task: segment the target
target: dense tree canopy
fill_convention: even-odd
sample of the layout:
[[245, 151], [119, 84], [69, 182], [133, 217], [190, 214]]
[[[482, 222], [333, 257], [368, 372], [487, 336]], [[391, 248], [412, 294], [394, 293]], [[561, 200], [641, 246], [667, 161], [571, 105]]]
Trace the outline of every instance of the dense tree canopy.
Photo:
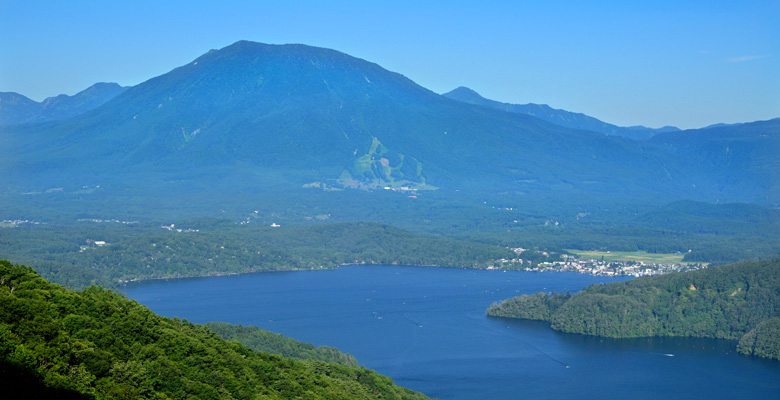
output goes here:
[[491, 306], [488, 310], [488, 315], [550, 321], [553, 329], [568, 332], [611, 337], [681, 336], [741, 339], [740, 351], [765, 357], [780, 358], [780, 338], [777, 321], [780, 316], [780, 259], [766, 261], [744, 262], [661, 276], [640, 278], [616, 283], [591, 285], [573, 296], [541, 293], [519, 296]]
[[332, 347], [326, 346], [316, 347], [309, 343], [302, 342], [253, 326], [235, 325], [223, 322], [209, 322], [204, 325], [225, 340], [234, 340], [256, 351], [260, 351], [300, 360], [316, 360], [340, 364], [351, 367], [358, 367], [358, 361], [350, 355], [343, 353]]
[[780, 360], [780, 318], [776, 317], [765, 320], [755, 328], [750, 331], [740, 339], [737, 349], [740, 353], [768, 358], [772, 358]]
[[[264, 271], [330, 268], [346, 264], [390, 264], [471, 268], [492, 265], [497, 259], [514, 257], [512, 250], [493, 245], [411, 232], [385, 225], [370, 223], [352, 223], [278, 227], [237, 225], [231, 222], [216, 220], [197, 220], [175, 225], [177, 229], [165, 230], [157, 226], [91, 226], [0, 229], [0, 240], [6, 257], [36, 266], [41, 275], [54, 282], [80, 290], [92, 284], [114, 288], [123, 282], [144, 279], [189, 277]], [[96, 241], [108, 243], [101, 246], [94, 245]]]
[[225, 341], [205, 327], [183, 320], [160, 317], [141, 305], [108, 290], [93, 286], [79, 292], [67, 290], [40, 277], [30, 267], [14, 266], [4, 259], [0, 264], [0, 370], [10, 373], [2, 377], [6, 388], [20, 387], [32, 394], [68, 398], [129, 399], [292, 399], [349, 399], [406, 399], [425, 398], [421, 394], [395, 386], [391, 380], [370, 370], [316, 361], [302, 362], [252, 350], [237, 342]]

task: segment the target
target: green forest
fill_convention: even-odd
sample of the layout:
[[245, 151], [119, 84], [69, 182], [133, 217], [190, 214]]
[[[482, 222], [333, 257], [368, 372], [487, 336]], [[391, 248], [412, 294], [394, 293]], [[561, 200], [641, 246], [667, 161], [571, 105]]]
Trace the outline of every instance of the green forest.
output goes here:
[[183, 320], [160, 317], [141, 305], [109, 290], [94, 286], [79, 292], [69, 290], [45, 280], [32, 269], [2, 260], [0, 264], [0, 379], [4, 386], [12, 385], [20, 398], [109, 399], [424, 399], [423, 395], [394, 385], [392, 380], [367, 369], [314, 360], [300, 361], [253, 350], [237, 341], [225, 341], [208, 328]]
[[225, 340], [236, 341], [254, 350], [278, 355], [288, 358], [300, 360], [316, 360], [344, 365], [350, 367], [358, 367], [357, 359], [348, 354], [342, 353], [335, 348], [327, 346], [316, 347], [309, 343], [302, 342], [253, 326], [234, 325], [223, 322], [209, 322], [204, 325]]
[[[436, 235], [507, 247], [530, 247], [612, 251], [646, 251], [652, 253], [682, 253], [687, 262], [720, 263], [774, 258], [780, 254], [780, 209], [750, 204], [713, 204], [691, 201], [682, 201], [666, 204], [644, 198], [628, 201], [595, 196], [564, 199], [540, 196], [526, 196], [516, 192], [458, 194], [455, 198], [443, 191], [425, 191], [413, 199], [399, 193], [385, 191], [373, 192], [359, 190], [327, 191], [320, 189], [283, 190], [275, 187], [258, 202], [258, 197], [237, 193], [227, 205], [208, 196], [197, 196], [198, 201], [181, 200], [172, 204], [149, 207], [158, 197], [167, 196], [167, 189], [147, 194], [140, 190], [130, 190], [109, 195], [108, 189], [101, 188], [90, 194], [50, 193], [23, 196], [23, 200], [14, 201], [14, 196], [0, 197], [0, 220], [35, 220], [42, 225], [19, 224], [16, 228], [0, 228], [0, 252], [7, 253], [6, 240], [25, 246], [12, 235], [28, 236], [24, 229], [32, 230], [34, 236], [48, 230], [72, 233], [74, 237], [87, 230], [138, 233], [167, 224], [186, 227], [198, 217], [206, 216], [223, 219], [236, 226], [231, 228], [221, 225], [218, 230], [249, 227], [260, 228], [276, 223], [285, 227], [343, 223], [370, 222], [388, 225], [416, 233]], [[0, 254], [4, 258], [33, 264], [47, 277], [40, 259], [18, 259], [7, 254]], [[99, 223], [89, 221], [127, 220], [136, 224]]]
[[549, 321], [553, 329], [566, 332], [618, 338], [626, 337], [673, 336], [702, 337], [740, 340], [738, 350], [745, 354], [780, 359], [780, 259], [764, 261], [749, 261], [698, 270], [651, 277], [644, 277], [622, 282], [592, 285], [573, 295], [568, 293], [536, 294], [518, 296], [490, 306], [486, 313], [491, 316]]
[[[395, 264], [473, 268], [482, 268], [496, 264], [496, 260], [517, 258], [509, 246], [559, 253], [564, 249], [628, 251], [646, 250], [652, 253], [680, 253], [685, 261], [723, 263], [739, 260], [769, 259], [780, 254], [778, 211], [743, 205], [718, 205], [699, 211], [701, 203], [675, 203], [653, 214], [623, 205], [594, 213], [582, 212], [575, 218], [550, 219], [528, 210], [491, 209], [490, 217], [473, 209], [433, 202], [423, 207], [384, 207], [385, 213], [373, 210], [385, 223], [398, 222], [401, 228], [381, 223], [331, 221], [349, 219], [342, 215], [318, 214], [305, 223], [290, 221], [277, 227], [262, 221], [266, 217], [252, 212], [240, 221], [208, 218], [178, 220], [173, 224], [85, 219], [80, 222], [0, 225], [0, 257], [32, 266], [46, 279], [77, 290], [93, 285], [116, 288], [129, 281], [269, 271], [332, 268], [345, 264]], [[540, 258], [532, 251], [523, 253], [523, 259], [536, 263], [556, 260]], [[428, 218], [453, 221], [449, 226], [438, 226]], [[673, 229], [667, 218], [672, 218], [679, 227]], [[720, 229], [715, 222], [726, 218]], [[368, 211], [358, 208], [356, 217]], [[377, 207], [389, 205], [377, 200]], [[741, 217], [750, 223], [736, 223]], [[346, 196], [343, 206], [351, 205]], [[434, 216], [419, 214], [434, 211]], [[317, 208], [312, 214], [325, 211]], [[640, 218], [641, 224], [630, 221]]]
[[179, 222], [172, 230], [146, 225], [87, 224], [76, 226], [41, 226], [0, 229], [1, 256], [16, 262], [34, 265], [43, 278], [74, 289], [82, 289], [94, 284], [111, 288], [133, 280], [190, 277], [268, 271], [332, 268], [346, 264], [390, 264], [471, 268], [486, 267], [501, 258], [513, 258], [512, 250], [494, 245], [411, 232], [385, 225], [370, 223], [349, 223], [275, 227], [237, 224], [222, 220], [201, 219]]

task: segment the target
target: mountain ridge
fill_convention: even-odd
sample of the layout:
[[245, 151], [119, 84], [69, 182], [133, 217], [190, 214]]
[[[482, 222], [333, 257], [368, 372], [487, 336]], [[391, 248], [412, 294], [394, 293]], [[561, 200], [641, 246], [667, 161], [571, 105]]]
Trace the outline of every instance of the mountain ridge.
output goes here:
[[639, 126], [622, 127], [604, 122], [585, 114], [552, 108], [548, 105], [531, 103], [525, 104], [515, 104], [499, 102], [485, 98], [470, 88], [462, 86], [441, 95], [443, 96], [468, 103], [490, 107], [505, 111], [531, 115], [552, 123], [576, 129], [590, 130], [612, 136], [620, 136], [638, 140], [645, 140], [659, 133], [679, 131], [679, 128], [672, 126], [665, 126], [661, 128], [651, 128]]
[[128, 88], [112, 83], [98, 82], [72, 96], [61, 94], [57, 96], [49, 97], [40, 102], [32, 100], [23, 95], [13, 92], [0, 92], [0, 125], [6, 125], [26, 123], [32, 123], [63, 120], [82, 114], [95, 108], [114, 98]]

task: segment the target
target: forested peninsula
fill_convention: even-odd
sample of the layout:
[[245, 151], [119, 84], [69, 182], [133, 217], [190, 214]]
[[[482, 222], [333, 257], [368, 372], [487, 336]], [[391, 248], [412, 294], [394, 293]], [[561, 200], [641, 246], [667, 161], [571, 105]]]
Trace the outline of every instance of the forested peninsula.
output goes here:
[[158, 316], [145, 307], [108, 290], [93, 286], [79, 292], [71, 291], [43, 279], [30, 268], [0, 260], [0, 380], [6, 393], [13, 393], [20, 398], [101, 399], [292, 399], [425, 399], [424, 395], [394, 385], [391, 379], [367, 369], [313, 360], [299, 361], [253, 350], [235, 341], [226, 341], [204, 326], [177, 319]]
[[490, 306], [487, 311], [489, 316], [549, 321], [553, 329], [565, 332], [619, 338], [661, 336], [679, 336], [717, 338], [739, 340], [738, 350], [744, 354], [776, 359], [780, 359], [780, 258], [775, 260], [742, 262], [699, 270], [651, 277], [644, 277], [622, 282], [592, 285], [573, 295], [568, 293], [536, 294], [518, 296]]

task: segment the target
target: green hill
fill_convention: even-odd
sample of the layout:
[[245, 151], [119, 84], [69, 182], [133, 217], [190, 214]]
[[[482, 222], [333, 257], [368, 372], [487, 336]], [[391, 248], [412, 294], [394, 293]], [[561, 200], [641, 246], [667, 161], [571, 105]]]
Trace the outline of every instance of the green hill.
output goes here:
[[553, 329], [565, 332], [611, 337], [686, 336], [741, 340], [739, 350], [743, 353], [775, 358], [780, 354], [780, 338], [777, 321], [780, 312], [780, 258], [768, 261], [744, 262], [655, 277], [639, 278], [623, 282], [592, 285], [573, 295], [540, 293], [516, 297], [491, 306], [487, 312], [492, 316], [550, 321]]
[[94, 286], [80, 292], [71, 291], [46, 281], [28, 267], [14, 266], [3, 260], [0, 264], [0, 363], [1, 379], [5, 391], [62, 398], [149, 399], [335, 399], [423, 399], [423, 395], [394, 385], [390, 379], [365, 368], [354, 368], [317, 361], [302, 362], [254, 351], [236, 342], [225, 341], [205, 327], [183, 320], [160, 317], [144, 307], [113, 292]]

